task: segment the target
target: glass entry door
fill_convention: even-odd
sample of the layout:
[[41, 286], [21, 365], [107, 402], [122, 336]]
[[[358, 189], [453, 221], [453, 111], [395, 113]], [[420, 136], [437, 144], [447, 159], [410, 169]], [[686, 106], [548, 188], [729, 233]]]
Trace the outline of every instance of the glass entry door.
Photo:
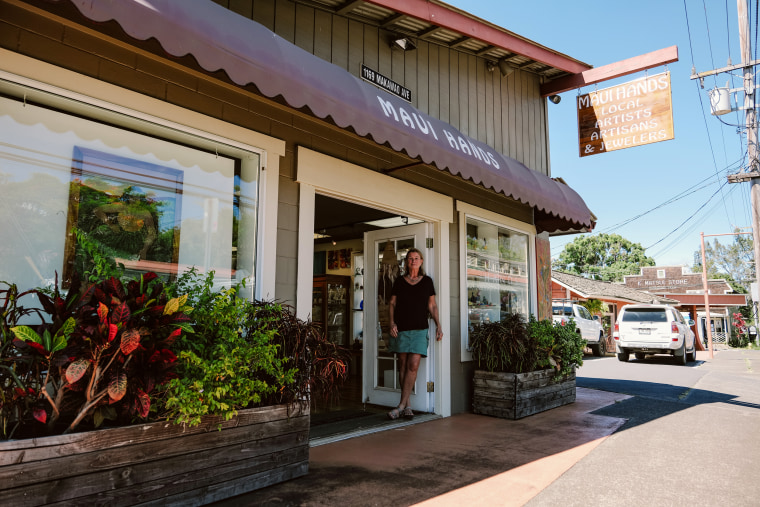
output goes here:
[[[398, 368], [398, 360], [395, 354], [388, 351], [390, 333], [388, 305], [394, 280], [404, 274], [403, 261], [409, 249], [416, 248], [423, 252], [424, 260], [423, 267], [428, 275], [433, 272], [432, 249], [425, 249], [425, 241], [428, 224], [423, 223], [413, 225], [365, 233], [365, 248], [364, 349], [365, 353], [364, 362], [364, 399], [373, 404], [385, 406], [394, 406], [398, 404], [401, 390]], [[413, 410], [427, 412], [433, 411], [432, 396], [427, 394], [427, 382], [433, 378], [431, 368], [435, 339], [434, 332], [429, 331], [431, 346], [428, 353], [428, 358], [422, 358], [411, 400]]]

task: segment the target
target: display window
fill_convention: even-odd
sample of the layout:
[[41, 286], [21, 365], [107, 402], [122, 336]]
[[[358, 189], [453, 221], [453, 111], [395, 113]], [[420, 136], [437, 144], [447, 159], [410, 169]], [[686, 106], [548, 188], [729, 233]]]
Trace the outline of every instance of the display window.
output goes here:
[[7, 95], [0, 98], [0, 207], [5, 218], [0, 223], [0, 280], [17, 284], [20, 289], [51, 286], [57, 276], [65, 289], [75, 272], [86, 278], [97, 272], [97, 262], [114, 262], [128, 276], [152, 270], [168, 281], [192, 267], [202, 274], [213, 271], [218, 288], [245, 281], [248, 297], [255, 295], [255, 258], [260, 165], [259, 154], [151, 123], [94, 108], [66, 109], [67, 100], [38, 103]]
[[530, 242], [531, 238], [529, 234], [472, 217], [467, 216], [465, 224], [466, 256], [466, 311], [465, 316], [467, 323], [463, 338], [466, 350], [470, 350], [469, 331], [474, 325], [501, 320], [508, 315], [516, 313], [521, 315], [527, 320], [531, 312], [531, 287], [532, 283]]

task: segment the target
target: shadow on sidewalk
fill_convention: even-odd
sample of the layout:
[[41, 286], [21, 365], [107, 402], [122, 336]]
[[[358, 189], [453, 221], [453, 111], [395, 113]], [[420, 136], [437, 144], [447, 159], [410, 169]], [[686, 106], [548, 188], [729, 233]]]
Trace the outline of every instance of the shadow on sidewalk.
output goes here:
[[[508, 498], [535, 494], [576, 462], [583, 453], [564, 451], [592, 448], [619, 428], [625, 421], [616, 418], [593, 415], [588, 413], [627, 397], [623, 395], [578, 388], [577, 402], [516, 421], [466, 413], [408, 426], [400, 426], [381, 432], [310, 448], [309, 472], [306, 476], [272, 486], [216, 504], [228, 506], [262, 505], [267, 506], [309, 506], [340, 505], [363, 506], [406, 506], [429, 500], [439, 503], [440, 496], [470, 486], [468, 494], [493, 490], [493, 482], [486, 480], [498, 477], [498, 484], [509, 484], [509, 491], [504, 492], [504, 505], [509, 505]], [[526, 479], [510, 480], [505, 476], [513, 471], [543, 459], [540, 473]], [[465, 503], [478, 504], [478, 499], [473, 497]]]
[[[703, 404], [722, 403], [760, 410], [760, 404], [738, 400], [738, 396], [724, 393], [699, 389], [692, 389], [680, 386], [628, 380], [594, 379], [578, 379], [578, 387], [583, 387], [623, 393], [633, 396], [616, 404], [603, 407], [591, 414], [627, 419], [627, 422], [618, 430], [625, 430], [694, 406]], [[658, 392], [660, 396], [654, 397], [647, 393]], [[661, 396], [664, 392], [669, 392], [673, 396]]]

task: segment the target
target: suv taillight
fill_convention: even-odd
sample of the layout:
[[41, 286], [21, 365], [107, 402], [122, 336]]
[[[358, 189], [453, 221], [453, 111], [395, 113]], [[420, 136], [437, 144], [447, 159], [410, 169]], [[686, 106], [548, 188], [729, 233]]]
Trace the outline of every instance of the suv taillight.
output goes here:
[[679, 332], [678, 326], [677, 326], [676, 322], [671, 322], [671, 332], [675, 334], [678, 334]]
[[615, 332], [619, 332], [619, 324], [617, 321], [614, 325], [614, 330]]

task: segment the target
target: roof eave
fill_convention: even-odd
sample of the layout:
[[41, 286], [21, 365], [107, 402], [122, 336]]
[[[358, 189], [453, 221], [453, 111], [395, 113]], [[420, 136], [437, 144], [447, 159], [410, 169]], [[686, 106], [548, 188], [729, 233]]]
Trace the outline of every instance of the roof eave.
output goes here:
[[436, 0], [364, 0], [368, 3], [387, 8], [402, 14], [419, 19], [505, 49], [571, 74], [580, 74], [593, 68], [592, 66], [512, 33], [477, 17]]

